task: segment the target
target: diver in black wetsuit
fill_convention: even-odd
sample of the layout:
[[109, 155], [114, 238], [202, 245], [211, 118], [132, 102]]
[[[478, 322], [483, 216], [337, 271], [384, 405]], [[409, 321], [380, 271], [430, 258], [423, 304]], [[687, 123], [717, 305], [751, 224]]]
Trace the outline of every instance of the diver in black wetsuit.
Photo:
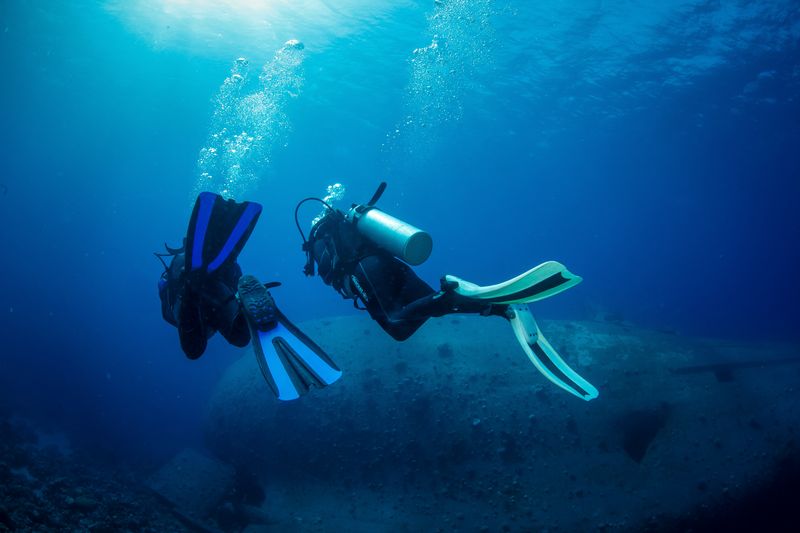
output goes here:
[[184, 270], [185, 262], [185, 253], [171, 253], [172, 259], [159, 281], [159, 293], [164, 320], [178, 328], [181, 347], [188, 358], [197, 359], [204, 353], [208, 339], [218, 330], [230, 344], [239, 347], [246, 347], [250, 341], [250, 334], [236, 297], [236, 286], [243, 273], [238, 264], [234, 263], [223, 268], [217, 273], [204, 279], [191, 279]]
[[352, 299], [357, 308], [361, 304], [384, 331], [398, 341], [406, 340], [430, 318], [455, 313], [478, 313], [484, 315], [506, 316], [508, 306], [460, 296], [453, 289], [452, 283], [442, 280], [442, 289], [437, 291], [417, 276], [410, 266], [376, 243], [360, 234], [345, 213], [328, 207], [325, 216], [314, 225], [304, 246], [308, 259], [305, 269], [306, 275], [313, 275], [315, 269], [324, 282], [332, 287], [346, 299]]
[[[167, 254], [156, 254], [165, 267], [158, 284], [163, 318], [178, 329], [181, 348], [189, 359], [198, 359], [204, 352], [209, 338], [219, 331], [228, 342], [237, 347], [247, 347], [251, 338], [247, 322], [236, 297], [238, 283], [243, 274], [236, 260], [255, 226], [261, 211], [261, 205], [249, 202], [238, 203], [211, 193], [202, 193], [195, 204], [183, 247], [176, 249], [166, 246]], [[164, 257], [172, 257], [168, 266]], [[187, 252], [189, 264], [187, 269]]]
[[[237, 347], [244, 347], [251, 343], [258, 363], [266, 382], [280, 401], [297, 399], [312, 387], [322, 388], [340, 379], [341, 371], [326, 353], [286, 318], [276, 305], [269, 291], [281, 283], [263, 284], [252, 275], [243, 275], [237, 259], [254, 228], [262, 210], [262, 206], [252, 202], [236, 202], [205, 191], [197, 197], [182, 248], [174, 249], [166, 246], [166, 253], [155, 254], [165, 267], [158, 284], [163, 318], [178, 329], [181, 347], [189, 359], [196, 359], [204, 353], [209, 338], [219, 331], [228, 342]], [[164, 260], [171, 257], [169, 264]]]
[[[414, 334], [429, 318], [458, 313], [467, 313], [503, 317], [509, 321], [522, 348], [539, 370], [560, 387], [585, 400], [597, 397], [597, 390], [571, 369], [542, 335], [526, 304], [555, 295], [579, 283], [581, 278], [572, 274], [560, 263], [549, 261], [502, 283], [483, 287], [450, 275], [441, 278], [441, 289], [437, 291], [417, 276], [411, 267], [423, 263], [430, 254], [433, 245], [430, 235], [376, 208], [375, 204], [384, 192], [386, 184], [382, 183], [367, 205], [354, 204], [348, 212], [339, 211], [320, 198], [305, 198], [295, 208], [295, 221], [302, 238], [306, 261], [304, 272], [308, 277], [318, 273], [322, 280], [360, 309], [364, 309], [395, 340], [404, 341]], [[299, 208], [308, 201], [320, 202], [326, 207], [323, 216], [315, 222], [306, 238], [298, 218]]]

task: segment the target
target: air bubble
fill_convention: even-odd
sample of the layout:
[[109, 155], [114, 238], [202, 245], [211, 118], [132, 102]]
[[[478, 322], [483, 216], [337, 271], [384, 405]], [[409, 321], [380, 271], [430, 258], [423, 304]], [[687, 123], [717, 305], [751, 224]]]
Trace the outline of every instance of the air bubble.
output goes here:
[[284, 112], [285, 104], [292, 95], [298, 95], [303, 84], [302, 66], [304, 45], [299, 40], [290, 40], [277, 50], [272, 60], [266, 63], [257, 79], [248, 75], [249, 62], [242, 56], [234, 61], [229, 76], [222, 82], [215, 99], [215, 106], [206, 146], [200, 150], [197, 163], [198, 178], [194, 193], [209, 189], [205, 176], [217, 175], [217, 191], [224, 196], [240, 198], [255, 186], [270, 163], [273, 150], [285, 145], [285, 138], [290, 128], [290, 123]]
[[304, 48], [304, 44], [300, 41], [296, 39], [291, 39], [284, 44], [284, 49], [303, 50]]
[[474, 85], [480, 69], [488, 64], [493, 38], [490, 23], [492, 12], [492, 0], [436, 0], [434, 12], [428, 17], [429, 44], [413, 49], [410, 60], [411, 78], [406, 93], [407, 118], [401, 122], [402, 133], [395, 130], [396, 138], [387, 149], [391, 150], [402, 149], [405, 153], [420, 152], [434, 145], [432, 136], [440, 133], [435, 126], [456, 122], [462, 118], [464, 94]]

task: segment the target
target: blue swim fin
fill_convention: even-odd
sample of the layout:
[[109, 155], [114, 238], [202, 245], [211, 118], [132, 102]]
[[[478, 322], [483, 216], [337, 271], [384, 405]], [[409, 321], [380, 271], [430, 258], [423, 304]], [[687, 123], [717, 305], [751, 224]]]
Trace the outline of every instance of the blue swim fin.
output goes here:
[[238, 295], [251, 330], [252, 344], [258, 364], [267, 383], [279, 400], [294, 400], [309, 391], [312, 386], [319, 388], [332, 384], [341, 377], [342, 372], [326, 353], [287, 319], [276, 306], [267, 289], [254, 276], [246, 275], [239, 280]]
[[187, 271], [212, 273], [224, 264], [235, 261], [251, 234], [262, 211], [262, 206], [258, 203], [227, 200], [216, 194], [202, 191], [196, 200], [190, 220], [185, 243]]

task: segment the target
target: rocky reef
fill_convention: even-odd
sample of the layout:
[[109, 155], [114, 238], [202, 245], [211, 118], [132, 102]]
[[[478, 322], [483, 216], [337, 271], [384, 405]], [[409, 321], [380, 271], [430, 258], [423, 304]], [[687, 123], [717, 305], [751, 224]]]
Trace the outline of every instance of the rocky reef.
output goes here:
[[568, 362], [601, 391], [599, 399], [585, 403], [550, 384], [527, 360], [503, 319], [454, 316], [431, 321], [406, 343], [394, 342], [365, 317], [353, 316], [301, 324], [302, 328], [331, 354], [346, 374], [338, 383], [293, 402], [279, 403], [266, 387], [251, 353], [232, 365], [219, 384], [209, 407], [207, 444], [220, 460], [256, 476], [265, 494], [263, 510], [277, 521], [268, 531], [331, 531], [341, 527], [351, 531], [522, 530], [578, 531], [691, 529], [693, 524], [713, 524], [723, 511], [745, 503], [771, 482], [785, 460], [796, 456], [798, 357], [797, 346], [722, 342], [638, 329], [622, 322], [542, 322], [543, 332]]
[[66, 531], [99, 533], [184, 531], [185, 529], [164, 506], [158, 504], [153, 495], [145, 489], [135, 473], [125, 468], [112, 469], [106, 464], [101, 465], [88, 456], [65, 447], [62, 442], [45, 439], [30, 423], [3, 417], [0, 421], [0, 531]]

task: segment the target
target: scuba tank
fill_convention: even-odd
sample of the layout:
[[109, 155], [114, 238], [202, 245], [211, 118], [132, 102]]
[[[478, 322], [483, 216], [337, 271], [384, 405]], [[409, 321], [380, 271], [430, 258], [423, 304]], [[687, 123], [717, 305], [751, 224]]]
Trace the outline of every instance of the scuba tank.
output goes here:
[[430, 234], [388, 214], [374, 206], [383, 194], [387, 186], [386, 182], [381, 182], [378, 188], [366, 205], [353, 204], [345, 216], [345, 220], [353, 225], [358, 233], [376, 245], [409, 264], [415, 266], [422, 264], [428, 259], [432, 251], [433, 242]]
[[[335, 232], [338, 236], [334, 246], [329, 248], [334, 252], [325, 256], [335, 267], [358, 260], [359, 250], [363, 248], [362, 242], [370, 247], [380, 248], [412, 266], [421, 265], [431, 254], [433, 242], [429, 233], [403, 221], [375, 207], [374, 204], [379, 200], [388, 185], [383, 181], [368, 203], [364, 205], [354, 204], [346, 213], [335, 208], [320, 198], [306, 198], [299, 203], [295, 210], [295, 221], [303, 241], [303, 249], [307, 256], [307, 262], [304, 270], [307, 275], [314, 275], [314, 267], [315, 259], [313, 250], [315, 242], [319, 241], [327, 233], [326, 227], [341, 225], [341, 229]], [[321, 202], [326, 208], [325, 214], [314, 224], [307, 240], [299, 222], [298, 215], [299, 208], [307, 201]]]
[[355, 204], [345, 216], [345, 220], [353, 224], [359, 234], [396, 257], [413, 266], [420, 265], [428, 259], [432, 251], [433, 242], [430, 234], [403, 221], [396, 218], [369, 204], [365, 206]]

